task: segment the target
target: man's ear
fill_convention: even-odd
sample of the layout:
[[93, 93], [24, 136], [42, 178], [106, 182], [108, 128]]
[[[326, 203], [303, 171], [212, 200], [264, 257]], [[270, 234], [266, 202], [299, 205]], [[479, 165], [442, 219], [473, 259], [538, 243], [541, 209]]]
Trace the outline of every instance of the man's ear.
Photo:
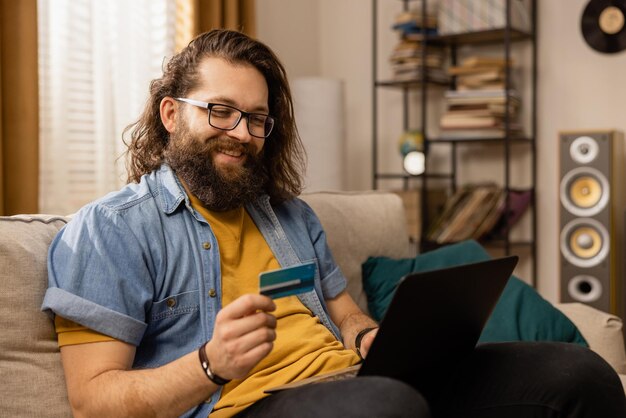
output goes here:
[[169, 97], [165, 97], [161, 100], [160, 107], [160, 117], [163, 124], [166, 130], [170, 133], [174, 132], [176, 128], [176, 115], [178, 111], [178, 104], [173, 98]]

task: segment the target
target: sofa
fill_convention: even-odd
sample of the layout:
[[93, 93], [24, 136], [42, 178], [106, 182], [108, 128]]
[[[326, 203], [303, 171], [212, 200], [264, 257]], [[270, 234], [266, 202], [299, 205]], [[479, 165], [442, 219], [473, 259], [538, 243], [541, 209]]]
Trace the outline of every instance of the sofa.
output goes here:
[[[0, 317], [0, 380], [3, 390], [0, 399], [0, 415], [15, 417], [64, 417], [71, 416], [52, 319], [39, 310], [47, 284], [47, 249], [53, 237], [70, 218], [53, 215], [17, 215], [8, 217], [0, 217], [0, 282], [4, 288], [0, 295], [0, 307], [3, 311]], [[323, 192], [306, 194], [302, 197], [317, 213], [326, 231], [328, 241], [337, 262], [348, 279], [348, 291], [363, 309], [367, 311], [367, 299], [361, 281], [361, 265], [369, 256], [411, 257], [404, 207], [401, 199], [393, 193], [372, 191], [368, 192]], [[603, 357], [620, 375], [622, 382], [626, 385], [626, 356], [622, 334], [622, 323], [619, 318], [584, 305], [575, 303], [555, 305], [575, 323], [593, 350]]]

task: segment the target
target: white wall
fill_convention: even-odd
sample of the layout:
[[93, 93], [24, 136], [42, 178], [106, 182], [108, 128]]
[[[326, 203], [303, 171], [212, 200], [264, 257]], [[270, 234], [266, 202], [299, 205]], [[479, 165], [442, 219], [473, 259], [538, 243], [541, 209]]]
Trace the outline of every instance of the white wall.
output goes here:
[[258, 38], [270, 46], [282, 61], [285, 66], [290, 78], [306, 76], [319, 76], [321, 72], [320, 64], [321, 58], [319, 25], [320, 17], [320, 8], [316, 1], [304, 0], [256, 0], [256, 6]]
[[[538, 57], [538, 203], [538, 290], [549, 300], [558, 301], [558, 148], [558, 131], [563, 130], [592, 129], [618, 129], [626, 132], [626, 76], [626, 51], [616, 54], [599, 54], [586, 45], [580, 33], [580, 17], [588, 0], [539, 0]], [[346, 131], [346, 188], [354, 190], [371, 188], [371, 111], [372, 89], [371, 61], [372, 19], [371, 1], [363, 0], [257, 0], [259, 38], [274, 48], [284, 61], [292, 77], [310, 75], [339, 78], [345, 81], [347, 118]], [[387, 146], [380, 150], [383, 168], [399, 166], [399, 158], [395, 144], [401, 129], [401, 96], [393, 92], [379, 92], [380, 124], [380, 137]], [[397, 39], [387, 28], [401, 2], [389, 0], [379, 0], [379, 73], [384, 76], [388, 70], [386, 57]], [[466, 167], [468, 176], [478, 176], [487, 171], [481, 161], [477, 169]], [[522, 164], [520, 169], [514, 170], [514, 176], [527, 177]], [[428, 96], [437, 108], [437, 93]], [[431, 126], [437, 119], [429, 120]]]
[[556, 299], [558, 294], [558, 266], [555, 261], [559, 255], [557, 246], [558, 234], [558, 132], [562, 130], [597, 129], [618, 129], [626, 132], [626, 50], [616, 54], [601, 54], [588, 47], [580, 33], [580, 19], [587, 0], [560, 0], [556, 1], [540, 1], [539, 16], [539, 87], [538, 102], [539, 106], [538, 167], [539, 180], [538, 189], [540, 277], [540, 291], [551, 298]]

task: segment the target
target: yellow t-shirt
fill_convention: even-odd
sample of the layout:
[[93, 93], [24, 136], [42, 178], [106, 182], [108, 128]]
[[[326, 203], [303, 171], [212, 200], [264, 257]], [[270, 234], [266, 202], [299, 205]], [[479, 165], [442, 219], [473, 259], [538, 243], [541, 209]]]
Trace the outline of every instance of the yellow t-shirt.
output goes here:
[[114, 338], [90, 329], [72, 321], [61, 317], [57, 315], [55, 318], [55, 328], [57, 335], [59, 347], [86, 343], [106, 341], [114, 341]]
[[[277, 334], [273, 350], [257, 364], [245, 379], [232, 381], [223, 388], [221, 397], [211, 414], [212, 418], [228, 417], [234, 415], [267, 395], [263, 393], [265, 389], [354, 365], [360, 360], [354, 351], [345, 348], [295, 295], [275, 300], [277, 308], [272, 314], [277, 318]], [[258, 277], [260, 272], [281, 268], [267, 243], [249, 215], [243, 208], [225, 212], [213, 212], [206, 209], [197, 198], [188, 193], [193, 207], [209, 222], [218, 242], [221, 261], [220, 265], [222, 276], [222, 306], [226, 306], [241, 295], [259, 292]], [[59, 346], [109, 340], [114, 339], [57, 316], [55, 322]]]
[[[359, 359], [354, 351], [345, 348], [295, 295], [275, 300], [277, 308], [272, 314], [277, 318], [276, 338], [273, 350], [257, 364], [245, 379], [232, 381], [224, 387], [221, 397], [211, 414], [211, 418], [220, 418], [234, 415], [267, 395], [262, 392], [266, 389], [319, 374], [341, 369], [358, 363]], [[258, 276], [263, 271], [281, 268], [264, 238], [247, 212], [242, 208], [226, 212], [211, 212], [205, 209], [197, 199], [191, 197], [193, 207], [201, 213], [210, 224], [217, 239], [220, 253], [222, 277], [222, 306], [226, 306], [241, 295], [259, 292]]]

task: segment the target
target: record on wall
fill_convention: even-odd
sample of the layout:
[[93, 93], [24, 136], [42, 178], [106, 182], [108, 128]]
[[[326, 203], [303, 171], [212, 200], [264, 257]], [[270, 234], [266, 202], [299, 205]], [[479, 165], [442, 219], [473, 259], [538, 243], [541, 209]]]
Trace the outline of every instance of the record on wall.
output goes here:
[[581, 31], [586, 42], [595, 50], [604, 53], [616, 53], [626, 49], [626, 0], [590, 0], [584, 10], [581, 20]]

